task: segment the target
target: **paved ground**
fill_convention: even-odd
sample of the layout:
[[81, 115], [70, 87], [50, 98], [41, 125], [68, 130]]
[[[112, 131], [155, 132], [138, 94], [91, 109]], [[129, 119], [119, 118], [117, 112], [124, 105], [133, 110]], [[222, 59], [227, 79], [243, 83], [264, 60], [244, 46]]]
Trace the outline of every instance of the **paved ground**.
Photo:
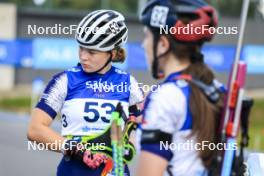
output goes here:
[[[42, 176], [50, 176], [55, 175], [56, 171], [57, 163], [59, 162], [61, 155], [53, 152], [45, 151], [28, 151], [28, 145], [26, 135], [27, 126], [29, 117], [25, 117], [20, 115], [15, 116], [14, 114], [0, 113], [0, 157], [0, 175], [3, 176], [37, 176], [35, 175]], [[54, 124], [58, 128], [58, 124]]]
[[[32, 150], [28, 151], [28, 145], [26, 135], [27, 125], [29, 120], [29, 116], [23, 115], [13, 114], [0, 112], [0, 172], [0, 176], [52, 176], [56, 175], [56, 168], [60, 160], [62, 155], [58, 153], [47, 151], [34, 151]], [[52, 126], [56, 131], [60, 131], [60, 125], [58, 122], [54, 122]], [[134, 169], [134, 163], [131, 167], [131, 173]]]

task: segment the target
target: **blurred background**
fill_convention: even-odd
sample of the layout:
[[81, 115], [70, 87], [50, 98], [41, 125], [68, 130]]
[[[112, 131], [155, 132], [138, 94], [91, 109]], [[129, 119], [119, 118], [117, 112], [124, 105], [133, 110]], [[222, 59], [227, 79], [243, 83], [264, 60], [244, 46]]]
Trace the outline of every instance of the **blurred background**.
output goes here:
[[[125, 47], [128, 55], [126, 62], [117, 66], [130, 72], [142, 83], [150, 85], [155, 83], [148, 72], [141, 43], [143, 36], [142, 27], [138, 20], [139, 13], [146, 0], [32, 0], [0, 0], [0, 135], [0, 175], [55, 175], [57, 165], [62, 155], [49, 152], [27, 151], [26, 130], [30, 112], [47, 81], [56, 73], [76, 65], [78, 61], [78, 46], [74, 39], [74, 30], [70, 30], [70, 25], [76, 26], [83, 16], [93, 10], [100, 9], [111, 9], [119, 11], [125, 15], [129, 31], [128, 43]], [[248, 72], [246, 88], [246, 94], [254, 98], [255, 102], [250, 119], [250, 151], [264, 151], [264, 30], [264, 0], [251, 0], [249, 15], [245, 32], [244, 45], [241, 55], [241, 59], [248, 63]], [[238, 35], [237, 34], [216, 35], [212, 42], [204, 46], [203, 51], [206, 63], [212, 67], [219, 80], [226, 83], [234, 56]], [[226, 27], [239, 27], [242, 0], [206, 0], [219, 11], [219, 26]], [[59, 120], [53, 124], [55, 130], [60, 131]]]

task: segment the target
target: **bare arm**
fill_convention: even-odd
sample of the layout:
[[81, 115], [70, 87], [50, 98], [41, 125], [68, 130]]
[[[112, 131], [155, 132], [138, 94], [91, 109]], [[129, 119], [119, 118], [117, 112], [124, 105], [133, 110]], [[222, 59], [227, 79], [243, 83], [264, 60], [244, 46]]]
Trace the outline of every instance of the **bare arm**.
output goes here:
[[167, 160], [164, 159], [152, 153], [145, 151], [141, 151], [140, 155], [139, 162], [137, 170], [137, 176], [149, 176], [147, 175], [156, 176], [163, 176], [165, 171], [167, 167]]
[[[28, 127], [27, 136], [30, 141], [35, 141], [38, 143], [50, 144], [51, 143], [57, 143], [55, 152], [60, 152], [61, 150], [61, 146], [65, 138], [50, 128], [50, 126], [53, 120], [52, 119], [48, 114], [40, 109], [36, 108], [35, 108], [32, 113], [31, 120]], [[51, 148], [48, 145], [49, 149]]]

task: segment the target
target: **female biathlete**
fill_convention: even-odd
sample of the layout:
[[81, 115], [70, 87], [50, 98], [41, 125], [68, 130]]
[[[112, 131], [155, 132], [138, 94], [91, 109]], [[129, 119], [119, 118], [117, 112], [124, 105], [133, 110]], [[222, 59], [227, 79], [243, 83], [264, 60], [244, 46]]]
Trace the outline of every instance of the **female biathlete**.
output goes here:
[[204, 43], [211, 40], [213, 36], [207, 29], [217, 27], [217, 18], [215, 10], [210, 6], [201, 0], [152, 0], [147, 3], [142, 12], [140, 21], [145, 25], [144, 29], [145, 37], [143, 43], [147, 59], [151, 67], [153, 77], [157, 79], [165, 77], [165, 80], [160, 84], [160, 88], [148, 95], [144, 103], [141, 143], [141, 149], [139, 165], [138, 176], [150, 176], [172, 175], [183, 176], [190, 175], [195, 176], [207, 174], [212, 162], [213, 151], [210, 151], [209, 144], [215, 142], [217, 124], [222, 105], [224, 88], [222, 84], [216, 81], [213, 73], [204, 62], [201, 52], [201, 48]]
[[[129, 74], [119, 69], [112, 66], [112, 62], [123, 62], [125, 58], [124, 49], [120, 47], [127, 42], [127, 28], [122, 14], [112, 10], [100, 10], [92, 12], [85, 16], [79, 24], [76, 33], [76, 39], [79, 45], [79, 63], [77, 66], [62, 72], [54, 76], [47, 86], [36, 107], [33, 111], [31, 120], [28, 131], [28, 138], [33, 141], [46, 144], [51, 149], [51, 144], [57, 144], [56, 152], [63, 152], [64, 156], [61, 161], [57, 169], [57, 176], [95, 176], [104, 175], [111, 171], [111, 162], [107, 162], [111, 159], [111, 151], [108, 150], [111, 148], [111, 142], [108, 135], [111, 122], [111, 114], [115, 109], [117, 104], [121, 102], [124, 111], [128, 118], [128, 109], [137, 110], [136, 105], [143, 101], [143, 93], [139, 88], [136, 79]], [[61, 135], [50, 128], [51, 123], [58, 113], [61, 115], [61, 125], [62, 123]], [[129, 175], [129, 171], [127, 165], [125, 165], [125, 175]]]

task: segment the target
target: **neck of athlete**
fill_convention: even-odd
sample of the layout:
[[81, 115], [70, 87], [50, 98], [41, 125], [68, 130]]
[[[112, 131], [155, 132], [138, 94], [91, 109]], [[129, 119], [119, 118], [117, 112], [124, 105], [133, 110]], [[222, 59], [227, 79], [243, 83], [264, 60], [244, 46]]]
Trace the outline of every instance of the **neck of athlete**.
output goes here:
[[99, 72], [97, 73], [102, 74], [104, 74], [109, 71], [112, 65], [111, 66], [111, 62]]
[[163, 70], [164, 70], [165, 77], [167, 77], [171, 74], [177, 72], [182, 71], [189, 67], [190, 64], [189, 59], [185, 58], [178, 59], [178, 58], [171, 54], [169, 54], [167, 58], [164, 60], [166, 60], [164, 64]]

